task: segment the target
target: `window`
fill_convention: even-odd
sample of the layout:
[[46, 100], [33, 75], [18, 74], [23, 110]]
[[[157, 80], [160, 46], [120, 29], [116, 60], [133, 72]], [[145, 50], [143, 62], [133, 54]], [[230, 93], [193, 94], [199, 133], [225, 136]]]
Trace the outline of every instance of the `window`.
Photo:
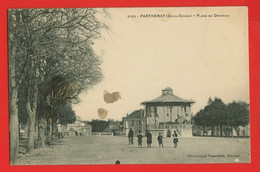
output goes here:
[[134, 124], [134, 120], [132, 120], [131, 123], [132, 127]]

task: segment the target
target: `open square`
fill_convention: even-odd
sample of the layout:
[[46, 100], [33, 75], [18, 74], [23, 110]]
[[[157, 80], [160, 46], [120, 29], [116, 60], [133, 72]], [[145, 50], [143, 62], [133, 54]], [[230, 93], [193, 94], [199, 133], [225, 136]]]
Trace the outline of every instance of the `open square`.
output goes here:
[[159, 148], [157, 138], [153, 136], [152, 148], [146, 148], [146, 137], [143, 138], [143, 148], [137, 148], [137, 138], [134, 136], [134, 145], [128, 146], [128, 137], [116, 136], [73, 136], [69, 137], [66, 137], [58, 143], [46, 148], [37, 149], [32, 153], [23, 155], [19, 153], [18, 160], [18, 165], [36, 165], [81, 164], [114, 164], [118, 159], [121, 164], [177, 164], [188, 163], [186, 164], [195, 163], [250, 163], [250, 138], [231, 138], [203, 137], [179, 138], [179, 143], [177, 148], [173, 148], [172, 138], [164, 138], [164, 148]]

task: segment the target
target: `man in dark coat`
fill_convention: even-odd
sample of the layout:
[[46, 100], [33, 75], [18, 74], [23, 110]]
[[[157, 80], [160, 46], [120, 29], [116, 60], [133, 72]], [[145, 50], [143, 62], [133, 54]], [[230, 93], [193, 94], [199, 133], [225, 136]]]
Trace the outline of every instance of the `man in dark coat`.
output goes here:
[[152, 140], [152, 135], [148, 130], [147, 135], [147, 148], [151, 148]]
[[178, 135], [176, 131], [175, 130], [173, 136], [172, 134], [173, 138], [174, 148], [177, 148], [178, 139]]
[[134, 133], [131, 127], [128, 134], [129, 141], [129, 145], [133, 145], [133, 139]]

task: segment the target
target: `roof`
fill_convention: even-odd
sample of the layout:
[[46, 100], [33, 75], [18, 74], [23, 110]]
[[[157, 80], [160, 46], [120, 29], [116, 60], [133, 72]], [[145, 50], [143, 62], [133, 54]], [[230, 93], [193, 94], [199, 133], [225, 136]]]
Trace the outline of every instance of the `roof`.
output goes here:
[[162, 91], [166, 90], [164, 91], [168, 90], [166, 91], [170, 90], [168, 91], [173, 91], [172, 88], [168, 87], [164, 88], [166, 89], [162, 89]]
[[139, 109], [141, 110], [136, 110], [126, 117], [126, 118], [130, 119], [128, 118], [141, 118], [141, 111], [143, 110]]
[[183, 99], [173, 94], [172, 89], [173, 88], [168, 87], [164, 89], [162, 89], [162, 95], [161, 95], [158, 97], [150, 101], [145, 101], [140, 104], [158, 103], [194, 103], [194, 101], [193, 100], [189, 100]]

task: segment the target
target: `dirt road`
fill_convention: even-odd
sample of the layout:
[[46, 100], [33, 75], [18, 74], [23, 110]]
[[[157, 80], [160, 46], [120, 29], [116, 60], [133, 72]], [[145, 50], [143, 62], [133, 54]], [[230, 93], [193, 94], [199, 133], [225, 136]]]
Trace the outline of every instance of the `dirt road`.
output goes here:
[[178, 148], [173, 148], [172, 138], [164, 138], [164, 148], [158, 148], [158, 143], [155, 135], [153, 138], [152, 148], [146, 148], [146, 137], [143, 138], [143, 148], [137, 148], [137, 138], [134, 138], [134, 145], [129, 147], [127, 137], [119, 136], [72, 136], [70, 137], [66, 137], [56, 144], [46, 148], [34, 150], [32, 154], [19, 154], [18, 161], [19, 165], [25, 165], [36, 164], [41, 165], [46, 164], [50, 165], [59, 164], [115, 164], [116, 160], [118, 160], [123, 164], [158, 164], [193, 163], [223, 163], [246, 162], [250, 162], [250, 138], [202, 138], [197, 137], [189, 138], [179, 138]]

